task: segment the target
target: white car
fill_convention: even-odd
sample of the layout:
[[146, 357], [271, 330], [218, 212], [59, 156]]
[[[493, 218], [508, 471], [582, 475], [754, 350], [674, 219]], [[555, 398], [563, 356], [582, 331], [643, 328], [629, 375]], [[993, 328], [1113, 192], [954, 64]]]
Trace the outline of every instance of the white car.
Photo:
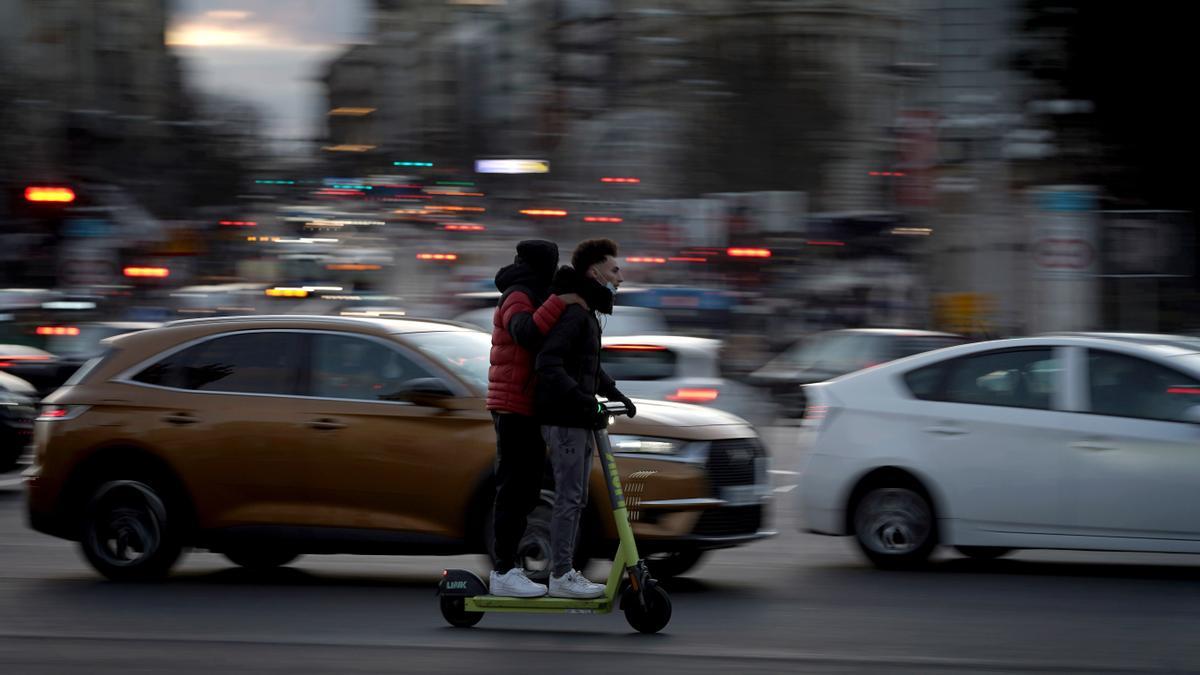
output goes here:
[[902, 567], [922, 562], [937, 544], [952, 546], [971, 557], [995, 557], [1016, 549], [1060, 549], [1200, 553], [1200, 339], [1136, 334], [1076, 334], [973, 343], [914, 356], [808, 387], [811, 405], [805, 426], [814, 436], [797, 492], [803, 530], [856, 537], [865, 554], [880, 567]]
[[734, 414], [760, 428], [773, 422], [776, 409], [768, 395], [758, 389], [723, 376], [721, 370], [721, 341], [716, 339], [663, 335], [617, 335], [602, 338], [601, 362], [605, 370], [616, 382], [621, 391], [630, 397], [671, 401], [702, 405]]

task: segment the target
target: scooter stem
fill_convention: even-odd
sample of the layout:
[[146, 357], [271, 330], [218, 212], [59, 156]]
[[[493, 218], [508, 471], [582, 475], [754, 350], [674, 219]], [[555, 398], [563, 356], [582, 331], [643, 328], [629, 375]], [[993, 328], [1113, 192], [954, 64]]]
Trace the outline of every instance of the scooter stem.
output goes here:
[[640, 560], [622, 489], [618, 467], [605, 430], [595, 430], [594, 441], [601, 458], [605, 483], [608, 489], [619, 544], [614, 559], [614, 563], [605, 590], [614, 595], [618, 585], [628, 569], [636, 566]]

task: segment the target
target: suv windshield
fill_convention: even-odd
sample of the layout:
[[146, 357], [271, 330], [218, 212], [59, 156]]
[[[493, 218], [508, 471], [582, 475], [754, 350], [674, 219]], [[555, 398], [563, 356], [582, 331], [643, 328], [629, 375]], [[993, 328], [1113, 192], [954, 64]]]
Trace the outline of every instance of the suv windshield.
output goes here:
[[437, 332], [404, 334], [403, 339], [427, 357], [451, 371], [481, 391], [486, 392], [488, 385], [488, 372], [490, 361], [491, 338], [489, 334], [474, 331]]

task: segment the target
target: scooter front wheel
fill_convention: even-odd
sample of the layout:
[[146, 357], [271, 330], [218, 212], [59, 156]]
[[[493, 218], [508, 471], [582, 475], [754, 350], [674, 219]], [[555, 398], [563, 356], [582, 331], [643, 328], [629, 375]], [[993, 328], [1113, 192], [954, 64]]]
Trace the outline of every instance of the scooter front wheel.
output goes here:
[[659, 632], [669, 623], [672, 613], [672, 606], [669, 596], [666, 591], [659, 586], [655, 585], [645, 591], [644, 596], [644, 606], [632, 589], [626, 592], [632, 594], [624, 600], [624, 614], [631, 627], [642, 633], [651, 634]]
[[461, 597], [448, 597], [444, 596], [440, 598], [440, 611], [447, 622], [454, 627], [467, 628], [474, 626], [483, 618], [483, 612], [465, 611], [465, 599]]

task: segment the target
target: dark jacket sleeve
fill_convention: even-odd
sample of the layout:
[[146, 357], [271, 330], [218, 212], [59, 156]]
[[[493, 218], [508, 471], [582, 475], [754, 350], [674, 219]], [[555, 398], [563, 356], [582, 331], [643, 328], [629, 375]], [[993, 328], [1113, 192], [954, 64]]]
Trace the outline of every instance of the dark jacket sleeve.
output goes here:
[[598, 386], [597, 391], [601, 395], [610, 400], [620, 400], [625, 398], [624, 394], [617, 388], [614, 380], [600, 367], [598, 371]]
[[577, 403], [581, 413], [593, 411], [597, 403], [595, 398], [583, 391], [579, 384], [566, 370], [565, 362], [586, 327], [586, 313], [582, 309], [574, 312], [566, 312], [546, 337], [545, 343], [536, 358], [536, 369], [538, 377], [538, 384], [558, 400]]
[[527, 294], [515, 290], [506, 299], [502, 306], [501, 313], [502, 323], [519, 346], [531, 352], [537, 352], [542, 346], [545, 335], [561, 316], [565, 303], [556, 295], [552, 296], [535, 311], [531, 300]]

